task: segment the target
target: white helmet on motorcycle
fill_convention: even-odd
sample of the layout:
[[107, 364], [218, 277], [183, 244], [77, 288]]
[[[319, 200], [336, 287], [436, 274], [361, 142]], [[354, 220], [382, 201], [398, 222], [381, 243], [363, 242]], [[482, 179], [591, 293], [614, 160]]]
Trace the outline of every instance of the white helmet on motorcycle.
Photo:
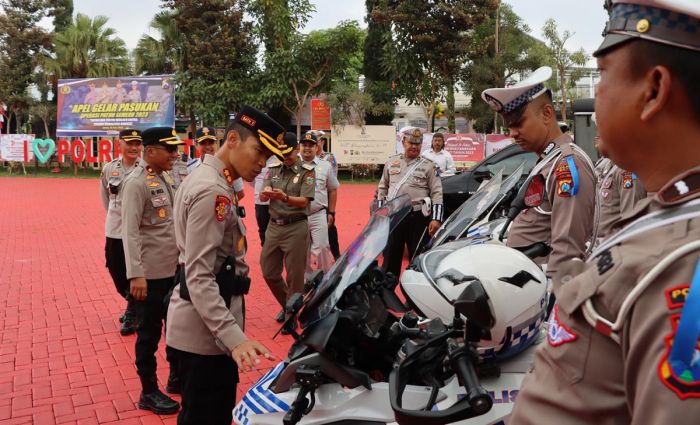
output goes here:
[[468, 286], [481, 284], [487, 296], [493, 327], [482, 335], [477, 344], [480, 355], [485, 359], [491, 358], [502, 359], [516, 354], [531, 345], [536, 339], [546, 314], [547, 279], [544, 273], [534, 262], [521, 252], [494, 241], [480, 244], [467, 240], [461, 240], [442, 245], [424, 254], [420, 259], [419, 267], [423, 272], [409, 269], [404, 272], [401, 284], [405, 294], [414, 304], [422, 315], [428, 318], [439, 318], [446, 324], [452, 323], [455, 312], [454, 303]]

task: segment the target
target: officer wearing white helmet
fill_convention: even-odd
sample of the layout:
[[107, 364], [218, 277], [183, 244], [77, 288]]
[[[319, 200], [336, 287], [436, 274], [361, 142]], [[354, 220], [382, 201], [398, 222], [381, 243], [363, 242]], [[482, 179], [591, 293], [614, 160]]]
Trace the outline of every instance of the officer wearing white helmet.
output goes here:
[[553, 248], [549, 257], [536, 259], [537, 263], [546, 263], [547, 276], [551, 277], [563, 262], [575, 258], [584, 258], [587, 243], [591, 240], [595, 207], [595, 180], [592, 162], [583, 150], [574, 144], [569, 135], [562, 133], [556, 118], [551, 92], [544, 84], [553, 75], [550, 67], [542, 67], [533, 72], [529, 77], [512, 87], [486, 89], [481, 96], [493, 109], [502, 115], [512, 137], [523, 149], [537, 153], [540, 158], [530, 175], [541, 174], [546, 182], [545, 197], [540, 207], [525, 210], [516, 217], [509, 232], [507, 244], [511, 247], [522, 248], [540, 242], [547, 242]]

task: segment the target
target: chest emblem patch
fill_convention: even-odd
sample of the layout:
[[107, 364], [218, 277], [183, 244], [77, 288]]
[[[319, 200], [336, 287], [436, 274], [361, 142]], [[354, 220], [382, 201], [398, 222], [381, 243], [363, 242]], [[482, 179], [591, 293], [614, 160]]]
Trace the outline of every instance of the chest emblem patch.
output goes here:
[[578, 336], [565, 325], [560, 322], [558, 316], [558, 305], [555, 305], [552, 314], [552, 319], [551, 319], [547, 335], [548, 342], [551, 346], [556, 347], [577, 340]]

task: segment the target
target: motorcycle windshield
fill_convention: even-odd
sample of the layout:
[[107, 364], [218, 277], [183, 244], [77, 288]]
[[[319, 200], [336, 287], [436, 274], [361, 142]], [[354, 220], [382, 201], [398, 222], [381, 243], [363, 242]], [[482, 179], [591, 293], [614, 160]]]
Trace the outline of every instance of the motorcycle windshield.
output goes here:
[[[452, 240], [460, 239], [464, 234], [484, 213], [492, 208], [504, 198], [518, 183], [522, 177], [525, 167], [524, 161], [504, 180], [500, 181], [502, 177], [502, 170], [499, 171], [492, 179], [456, 210], [437, 232], [432, 245], [434, 247]], [[479, 198], [475, 199], [478, 194]]]
[[299, 318], [302, 328], [306, 327], [327, 316], [333, 309], [341, 298], [346, 289], [355, 284], [365, 271], [383, 251], [387, 244], [389, 235], [399, 223], [411, 210], [411, 199], [406, 195], [402, 195], [376, 210], [363, 230], [325, 275], [311, 296], [306, 302]]
[[491, 179], [491, 180], [478, 190], [466, 201], [443, 223], [434, 236], [432, 246], [435, 247], [446, 242], [456, 239], [475, 221], [485, 212], [490, 208], [499, 197], [502, 179], [502, 170], [499, 170]]

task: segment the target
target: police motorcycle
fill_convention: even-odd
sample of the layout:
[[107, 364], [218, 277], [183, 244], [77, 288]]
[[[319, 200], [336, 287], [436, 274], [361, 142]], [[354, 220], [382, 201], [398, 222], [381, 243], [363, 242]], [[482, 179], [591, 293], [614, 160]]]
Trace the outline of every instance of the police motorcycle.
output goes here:
[[[522, 379], [532, 360], [532, 346], [538, 337], [545, 304], [545, 276], [523, 253], [482, 241], [482, 237], [453, 240], [460, 222], [440, 228], [444, 236], [437, 249], [457, 243], [456, 251], [470, 250], [473, 260], [464, 267], [446, 255], [421, 271], [432, 279], [433, 291], [405, 291], [412, 303], [420, 308], [419, 314], [407, 310], [396, 294], [397, 279], [379, 268], [376, 260], [385, 248], [390, 232], [411, 209], [410, 199], [400, 196], [378, 209], [362, 232], [326, 275], [316, 281], [306, 294], [290, 300], [287, 310], [298, 317], [302, 330], [301, 336], [292, 331], [295, 340], [286, 359], [260, 378], [246, 393], [233, 411], [234, 421], [239, 424], [412, 424], [460, 423], [470, 425], [497, 424], [508, 416]], [[505, 188], [499, 173], [473, 197], [471, 224], [494, 210], [494, 205]], [[418, 301], [417, 296], [435, 299], [434, 303]], [[432, 249], [414, 261], [421, 261]]]

